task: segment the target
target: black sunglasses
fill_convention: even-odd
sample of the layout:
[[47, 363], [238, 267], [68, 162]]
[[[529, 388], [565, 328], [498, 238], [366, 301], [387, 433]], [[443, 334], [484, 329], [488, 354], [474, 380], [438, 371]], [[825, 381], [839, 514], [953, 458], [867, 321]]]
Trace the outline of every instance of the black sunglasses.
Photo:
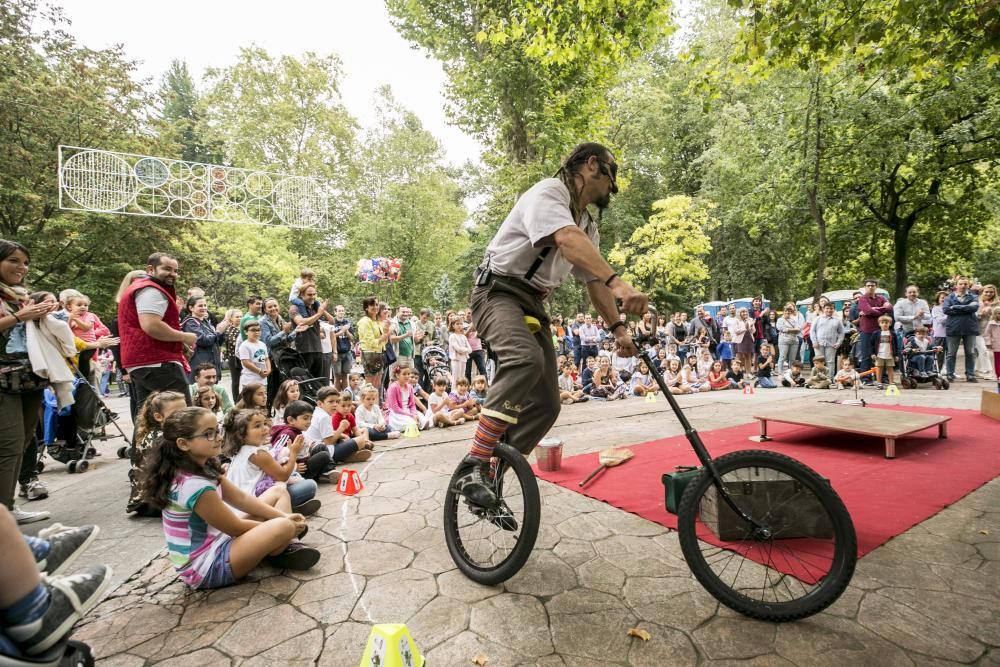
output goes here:
[[618, 165], [614, 162], [606, 162], [598, 159], [599, 169], [603, 175], [609, 176], [612, 184], [612, 193], [618, 193], [617, 179]]

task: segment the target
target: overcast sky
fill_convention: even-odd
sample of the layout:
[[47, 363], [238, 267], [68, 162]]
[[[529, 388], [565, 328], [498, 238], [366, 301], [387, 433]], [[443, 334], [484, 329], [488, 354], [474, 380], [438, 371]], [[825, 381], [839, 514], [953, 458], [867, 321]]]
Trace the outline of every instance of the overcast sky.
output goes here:
[[379, 86], [389, 84], [398, 102], [418, 115], [425, 127], [442, 142], [448, 160], [457, 165], [468, 159], [478, 160], [481, 148], [475, 140], [446, 122], [442, 92], [446, 77], [439, 63], [414, 49], [393, 29], [382, 0], [329, 0], [325, 2], [241, 0], [218, 0], [214, 2], [183, 0], [156, 3], [119, 0], [56, 0], [72, 23], [70, 30], [82, 44], [94, 49], [122, 43], [129, 58], [139, 61], [140, 76], [153, 78], [156, 86], [173, 59], [184, 59], [199, 85], [207, 67], [225, 67], [234, 63], [240, 47], [255, 43], [273, 55], [299, 55], [307, 51], [340, 55], [345, 74], [341, 90], [346, 107], [365, 126], [374, 123], [373, 94]]

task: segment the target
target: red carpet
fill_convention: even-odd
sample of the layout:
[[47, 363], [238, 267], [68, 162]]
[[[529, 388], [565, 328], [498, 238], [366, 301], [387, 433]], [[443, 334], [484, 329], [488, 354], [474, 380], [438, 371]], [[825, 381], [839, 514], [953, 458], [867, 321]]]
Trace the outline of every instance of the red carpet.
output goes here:
[[[758, 444], [747, 439], [760, 431], [757, 422], [700, 434], [714, 458], [739, 449], [769, 449], [796, 458], [829, 479], [849, 510], [856, 528], [859, 557], [928, 518], [1000, 474], [1000, 423], [974, 411], [900, 406], [907, 411], [951, 416], [947, 439], [937, 438], [937, 427], [897, 440], [896, 459], [884, 459], [884, 439], [829, 432], [807, 427], [769, 423], [768, 430], [774, 441]], [[582, 490], [577, 484], [599, 465], [597, 452], [565, 458], [558, 472], [535, 471], [538, 477], [604, 502], [675, 530], [677, 517], [666, 512], [661, 475], [679, 465], [698, 465], [697, 459], [683, 435], [630, 446], [635, 458], [619, 466], [606, 470]], [[670, 412], [661, 418], [672, 419]]]

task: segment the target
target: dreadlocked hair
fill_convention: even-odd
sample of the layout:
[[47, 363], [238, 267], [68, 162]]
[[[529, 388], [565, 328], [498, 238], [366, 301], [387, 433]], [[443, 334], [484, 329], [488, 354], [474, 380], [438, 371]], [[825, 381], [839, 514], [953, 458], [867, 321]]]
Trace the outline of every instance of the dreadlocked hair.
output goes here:
[[223, 432], [222, 455], [232, 458], [246, 442], [247, 431], [252, 418], [256, 416], [267, 419], [266, 415], [263, 410], [253, 409], [238, 409], [234, 407], [226, 416], [223, 422]]
[[134, 440], [135, 443], [140, 443], [153, 431], [162, 429], [162, 425], [156, 418], [155, 414], [162, 414], [166, 404], [175, 401], [186, 401], [185, 396], [179, 392], [171, 391], [152, 392], [140, 407], [137, 418], [137, 428]]
[[186, 452], [181, 450], [177, 443], [178, 439], [193, 439], [198, 436], [199, 423], [203, 417], [212, 413], [204, 408], [196, 407], [185, 407], [174, 413], [164, 421], [162, 434], [146, 455], [140, 473], [140, 477], [144, 501], [150, 505], [162, 509], [168, 505], [170, 491], [178, 474], [185, 472], [215, 480], [219, 479], [222, 475], [221, 465], [215, 457], [209, 458], [202, 467]]
[[582, 212], [579, 202], [579, 194], [575, 181], [575, 177], [579, 172], [580, 168], [590, 157], [595, 156], [601, 159], [610, 154], [610, 150], [601, 144], [594, 142], [585, 142], [577, 145], [563, 163], [554, 176], [562, 181], [570, 193], [570, 208], [574, 221], [578, 220]]

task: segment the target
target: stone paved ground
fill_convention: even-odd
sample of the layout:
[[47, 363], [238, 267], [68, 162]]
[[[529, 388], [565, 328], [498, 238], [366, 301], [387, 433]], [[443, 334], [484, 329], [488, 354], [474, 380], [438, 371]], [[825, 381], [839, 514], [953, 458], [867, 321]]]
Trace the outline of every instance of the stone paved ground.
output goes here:
[[[372, 623], [405, 622], [431, 666], [470, 665], [472, 656], [484, 654], [490, 667], [509, 665], [577, 666], [620, 665], [889, 665], [1000, 664], [1000, 480], [995, 480], [861, 559], [848, 592], [826, 612], [797, 623], [775, 625], [749, 620], [719, 606], [692, 577], [681, 556], [675, 532], [572, 492], [540, 481], [544, 516], [535, 552], [520, 574], [501, 586], [483, 587], [466, 580], [456, 569], [443, 542], [442, 505], [446, 483], [472, 432], [469, 426], [430, 433], [385, 449], [363, 469], [364, 492], [344, 499], [326, 485], [319, 491], [325, 507], [310, 522], [309, 542], [325, 554], [317, 567], [303, 574], [260, 568], [245, 583], [213, 592], [188, 592], [174, 577], [158, 551], [157, 523], [110, 518], [93, 557], [116, 560], [121, 580], [139, 569], [91, 614], [76, 636], [91, 643], [106, 665], [357, 665]], [[621, 443], [635, 443], [681, 432], [665, 404], [633, 400], [607, 404], [581, 404], [565, 409], [555, 429], [570, 455]], [[816, 393], [778, 389], [748, 397], [735, 393], [682, 397], [689, 418], [702, 431], [744, 423], [761, 402], [808, 405], [819, 398]], [[879, 401], [978, 409], [980, 386], [957, 384], [949, 393], [923, 389]], [[109, 481], [96, 492], [121, 517], [123, 462], [103, 461]], [[83, 496], [87, 476], [75, 475], [64, 497]], [[653, 637], [647, 643], [625, 636], [629, 627], [645, 628]]]

